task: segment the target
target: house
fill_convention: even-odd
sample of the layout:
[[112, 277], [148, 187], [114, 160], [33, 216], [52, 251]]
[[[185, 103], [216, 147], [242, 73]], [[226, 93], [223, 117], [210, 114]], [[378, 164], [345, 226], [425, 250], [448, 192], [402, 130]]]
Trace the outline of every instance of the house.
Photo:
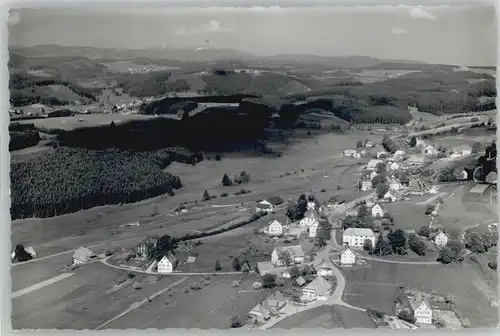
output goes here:
[[372, 217], [382, 217], [384, 215], [384, 211], [380, 205], [379, 204], [375, 204], [372, 208], [371, 211]]
[[173, 254], [172, 252], [168, 252], [158, 263], [157, 268], [157, 272], [162, 274], [167, 273], [172, 273], [176, 266], [177, 266], [178, 260]]
[[384, 151], [380, 151], [382, 152], [377, 152], [376, 155], [377, 159], [383, 158], [387, 158], [388, 157], [388, 153]]
[[278, 290], [269, 297], [266, 300], [268, 307], [275, 311], [279, 313], [279, 312], [288, 302], [284, 297], [282, 293]]
[[196, 262], [196, 258], [198, 257], [194, 256], [188, 256], [186, 262], [186, 263], [191, 264]]
[[147, 237], [147, 238], [143, 240], [140, 242], [139, 243], [136, 249], [137, 254], [140, 256], [147, 256], [148, 252], [153, 248], [156, 246], [156, 239], [153, 237]]
[[375, 171], [373, 171], [369, 174], [370, 180], [373, 180], [374, 177], [378, 175], [379, 174]]
[[80, 247], [74, 252], [73, 257], [73, 264], [83, 264], [88, 262], [97, 256], [92, 252], [92, 251], [85, 247]]
[[411, 155], [407, 160], [406, 162], [411, 165], [416, 166], [425, 164], [427, 161], [427, 160], [424, 156], [418, 155]]
[[394, 190], [389, 190], [384, 194], [383, 198], [385, 201], [392, 202], [396, 202], [399, 198], [399, 197]]
[[433, 312], [432, 308], [428, 301], [424, 298], [419, 295], [415, 297], [409, 297], [408, 299], [410, 304], [411, 310], [416, 320], [416, 323], [423, 324], [432, 324]]
[[389, 185], [389, 190], [399, 191], [402, 187], [401, 183], [395, 179], [391, 181]]
[[309, 235], [308, 233], [309, 238], [315, 238], [317, 234], [317, 231], [319, 226], [319, 222], [317, 220], [312, 224], [311, 225], [308, 230], [309, 230]]
[[278, 220], [274, 219], [268, 224], [267, 231], [267, 233], [271, 236], [279, 236], [283, 235], [284, 229], [284, 227]]
[[462, 181], [466, 181], [468, 178], [468, 173], [464, 168], [458, 175], [457, 179]]
[[380, 163], [384, 163], [383, 162], [382, 160], [374, 159], [372, 160], [370, 160], [367, 165], [367, 170], [373, 171], [377, 169], [377, 165]]
[[373, 142], [371, 141], [366, 141], [365, 143], [365, 147], [370, 148], [374, 146]]
[[323, 260], [320, 264], [314, 267], [317, 273], [317, 275], [324, 277], [331, 276], [333, 275], [333, 271], [329, 264], [327, 263]]
[[426, 147], [426, 142], [422, 139], [416, 139], [416, 147]]
[[372, 181], [370, 180], [360, 180], [359, 185], [361, 191], [368, 191], [373, 189]]
[[307, 204], [307, 208], [310, 209], [319, 209], [321, 207], [321, 203], [317, 200], [315, 198], [312, 200], [308, 200]]
[[326, 300], [331, 293], [333, 287], [331, 283], [330, 283], [321, 276], [317, 276], [314, 280], [301, 290], [301, 300], [305, 302], [310, 302], [318, 300]]
[[387, 165], [388, 170], [393, 171], [395, 171], [399, 169], [399, 164], [396, 162], [392, 162]]
[[258, 212], [262, 213], [266, 213], [273, 212], [274, 211], [276, 207], [284, 202], [283, 199], [277, 196], [275, 196], [259, 202], [258, 203], [256, 208]]
[[395, 151], [394, 156], [404, 156], [406, 154], [405, 151], [401, 150], [396, 150], [396, 153]]
[[352, 155], [352, 158], [356, 158], [357, 159], [361, 158], [361, 153], [354, 153], [356, 154]]
[[309, 227], [318, 222], [319, 215], [317, 211], [315, 209], [311, 208], [310, 208], [305, 212], [304, 216], [305, 217], [299, 221], [300, 225], [304, 227]]
[[357, 152], [356, 150], [352, 150], [348, 149], [349, 150], [344, 150], [343, 154], [344, 154], [345, 157], [354, 157]]
[[366, 200], [366, 206], [369, 207], [373, 207], [377, 202], [377, 200], [375, 196], [371, 197]]
[[424, 148], [424, 153], [427, 155], [434, 155], [438, 154], [438, 150], [434, 147], [431, 145], [429, 145]]
[[368, 239], [372, 241], [372, 246], [375, 246], [375, 236], [372, 230], [367, 228], [347, 228], [343, 233], [343, 243], [348, 245], [350, 247], [358, 248], [362, 248], [365, 240]]
[[280, 255], [283, 253], [290, 253], [294, 263], [299, 264], [303, 262], [304, 260], [305, 254], [303, 250], [302, 249], [301, 245], [296, 245], [292, 246], [286, 246], [278, 247], [274, 249], [271, 255], [271, 261], [273, 265], [280, 266], [284, 266], [284, 262], [280, 259]]
[[291, 275], [289, 271], [288, 270], [284, 270], [286, 271], [283, 271], [281, 276], [284, 278], [290, 279], [291, 277]]
[[251, 268], [248, 262], [246, 260], [241, 266], [241, 272], [246, 273], [250, 272], [251, 270]]
[[340, 261], [341, 265], [354, 265], [356, 262], [356, 257], [353, 251], [350, 249], [348, 244], [345, 244], [343, 248], [340, 253]]
[[271, 314], [270, 310], [265, 301], [256, 305], [249, 313], [249, 317], [253, 320], [259, 323], [263, 323], [271, 318]]
[[448, 242], [448, 238], [445, 233], [441, 231], [439, 234], [437, 234], [434, 240], [436, 245], [441, 248], [445, 246], [446, 246], [447, 242]]
[[413, 195], [423, 195], [425, 190], [425, 186], [422, 180], [418, 178], [415, 178], [411, 180], [409, 186], [409, 193]]
[[29, 246], [25, 248], [25, 251], [29, 254], [30, 254], [34, 259], [37, 255], [33, 247]]
[[301, 276], [299, 276], [295, 281], [299, 287], [301, 287], [306, 284], [306, 280]]

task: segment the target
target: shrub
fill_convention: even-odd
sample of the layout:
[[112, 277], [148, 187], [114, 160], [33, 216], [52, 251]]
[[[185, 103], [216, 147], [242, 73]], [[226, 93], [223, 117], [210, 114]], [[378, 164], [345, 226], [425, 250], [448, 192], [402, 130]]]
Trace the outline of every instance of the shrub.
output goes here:
[[228, 194], [229, 193], [225, 192], [221, 194], [220, 197], [228, 197]]
[[227, 174], [224, 174], [224, 175], [222, 179], [222, 185], [225, 186], [231, 186], [232, 184], [232, 182], [230, 178], [229, 178]]
[[216, 261], [214, 268], [216, 272], [217, 271], [218, 271], [222, 269], [221, 265], [219, 261]]
[[493, 261], [489, 261], [488, 265], [491, 269], [496, 270], [497, 268], [497, 261], [495, 260], [491, 260]]
[[274, 274], [264, 274], [266, 275], [262, 276], [262, 287], [267, 288], [272, 288], [276, 286], [277, 285], [276, 282], [277, 276]]
[[231, 318], [230, 327], [233, 328], [240, 328], [242, 325], [241, 321], [239, 317], [240, 316], [234, 316]]
[[398, 313], [398, 317], [403, 320], [413, 324], [414, 323], [416, 322], [416, 318], [409, 312], [405, 310], [403, 310]]

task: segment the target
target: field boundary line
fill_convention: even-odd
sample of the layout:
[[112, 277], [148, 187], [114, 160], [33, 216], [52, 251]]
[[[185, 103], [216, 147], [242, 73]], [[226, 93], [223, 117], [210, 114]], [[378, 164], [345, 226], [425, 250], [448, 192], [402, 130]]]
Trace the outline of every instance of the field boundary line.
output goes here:
[[64, 273], [49, 279], [42, 281], [38, 283], [12, 293], [11, 299], [12, 298], [13, 299], [22, 296], [26, 295], [34, 291], [38, 290], [55, 283], [62, 280], [66, 279], [75, 274], [76, 273]]

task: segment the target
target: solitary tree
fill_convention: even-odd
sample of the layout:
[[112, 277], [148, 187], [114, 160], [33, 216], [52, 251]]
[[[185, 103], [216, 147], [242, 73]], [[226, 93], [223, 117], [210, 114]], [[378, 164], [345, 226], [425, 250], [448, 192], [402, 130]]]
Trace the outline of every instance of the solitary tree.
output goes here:
[[280, 249], [282, 250], [278, 250], [278, 258], [281, 263], [286, 266], [292, 265], [293, 263], [293, 255], [291, 251], [287, 249]]
[[453, 251], [448, 247], [444, 247], [440, 252], [437, 261], [441, 262], [445, 264], [448, 264], [454, 261], [455, 259], [455, 257]]
[[17, 244], [15, 248], [15, 258], [20, 262], [22, 262], [30, 260], [33, 258], [32, 255], [27, 252], [22, 244]]
[[210, 200], [211, 197], [210, 196], [207, 190], [205, 190], [202, 197], [202, 201], [206, 201]]
[[416, 235], [415, 234], [411, 234], [408, 238], [408, 245], [410, 249], [418, 255], [423, 257], [426, 253], [426, 245], [424, 241]]
[[264, 274], [266, 275], [262, 276], [262, 287], [265, 288], [272, 288], [276, 286], [276, 275], [274, 274]]
[[356, 148], [360, 148], [363, 147], [363, 144], [361, 140], [358, 140], [356, 144]]
[[418, 232], [419, 235], [424, 237], [428, 238], [430, 234], [430, 230], [428, 226], [426, 225], [425, 225], [421, 227]]
[[218, 271], [222, 269], [222, 268], [219, 261], [216, 261], [214, 268], [216, 272], [217, 271]]
[[231, 322], [230, 324], [231, 328], [240, 328], [242, 325], [241, 321], [239, 317], [240, 316], [234, 316], [231, 318]]
[[222, 179], [222, 185], [225, 186], [231, 186], [232, 184], [232, 182], [230, 178], [229, 178], [227, 174], [224, 174], [224, 175]]
[[241, 269], [241, 265], [240, 261], [238, 257], [235, 257], [232, 262], [232, 267], [234, 271], [239, 272]]
[[372, 240], [370, 239], [365, 239], [363, 245], [363, 249], [369, 253], [371, 254], [373, 251], [373, 247]]
[[412, 136], [410, 140], [409, 145], [411, 147], [415, 147], [417, 143], [416, 137], [414, 136]]

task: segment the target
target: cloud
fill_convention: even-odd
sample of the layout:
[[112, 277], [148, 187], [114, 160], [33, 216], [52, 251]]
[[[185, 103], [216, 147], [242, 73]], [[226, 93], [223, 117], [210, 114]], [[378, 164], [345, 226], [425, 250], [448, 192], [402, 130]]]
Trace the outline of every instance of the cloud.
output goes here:
[[202, 24], [191, 29], [180, 28], [180, 29], [175, 32], [175, 35], [181, 35], [179, 36], [185, 35], [198, 34], [213, 33], [228, 32], [231, 30], [229, 29], [221, 26], [220, 22], [215, 20], [210, 20], [209, 22]]
[[396, 35], [400, 35], [409, 33], [409, 31], [407, 31], [407, 30], [395, 27], [394, 26], [391, 30], [391, 33]]
[[10, 26], [17, 25], [21, 20], [21, 16], [18, 12], [14, 12], [10, 11], [8, 18], [8, 26]]
[[414, 19], [437, 20], [437, 17], [425, 10], [420, 6], [417, 7], [414, 7], [410, 9], [409, 14], [410, 17]]

